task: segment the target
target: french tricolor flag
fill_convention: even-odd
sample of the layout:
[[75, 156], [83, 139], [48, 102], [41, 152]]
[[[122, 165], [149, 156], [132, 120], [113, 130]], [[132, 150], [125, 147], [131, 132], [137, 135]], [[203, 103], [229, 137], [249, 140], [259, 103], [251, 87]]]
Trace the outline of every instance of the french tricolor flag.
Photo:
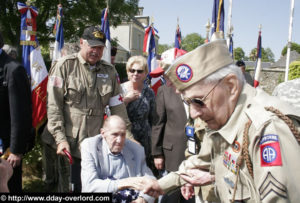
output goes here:
[[60, 4], [58, 5], [56, 21], [54, 29], [55, 39], [54, 49], [53, 54], [52, 62], [53, 62], [58, 59], [61, 58], [61, 51], [64, 45], [63, 25], [62, 20], [63, 14], [62, 5]]
[[33, 127], [37, 128], [40, 126], [46, 117], [46, 101], [47, 89], [48, 73], [43, 59], [41, 53], [36, 36], [36, 18], [38, 14], [37, 10], [34, 6], [30, 6], [23, 3], [18, 2], [18, 9], [21, 14], [21, 31], [20, 44], [23, 45], [23, 51], [22, 58], [23, 64], [31, 80], [31, 87], [32, 107], [33, 111], [32, 116]]
[[102, 11], [101, 24], [101, 30], [106, 36], [106, 44], [105, 42], [106, 47], [104, 49], [103, 53], [102, 60], [104, 60], [109, 63], [111, 63], [111, 47], [110, 30], [108, 16], [108, 8], [106, 8]]
[[[148, 55], [147, 63], [148, 62], [149, 73], [156, 69], [158, 66], [156, 65], [158, 65], [156, 61], [156, 50], [155, 39], [155, 35], [157, 32], [157, 30], [151, 25], [145, 29], [144, 44], [143, 49], [144, 53], [145, 51]], [[157, 92], [157, 89], [161, 86], [161, 82], [160, 78], [150, 78], [151, 80], [151, 87], [154, 91], [156, 95]]]

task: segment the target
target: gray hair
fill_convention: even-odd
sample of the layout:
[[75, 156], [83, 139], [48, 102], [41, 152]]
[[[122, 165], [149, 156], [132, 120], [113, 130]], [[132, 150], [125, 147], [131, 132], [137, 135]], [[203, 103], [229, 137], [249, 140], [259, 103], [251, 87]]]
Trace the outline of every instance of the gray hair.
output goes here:
[[243, 85], [245, 82], [244, 76], [240, 68], [234, 64], [230, 64], [230, 65], [224, 67], [220, 69], [206, 77], [201, 81], [203, 85], [204, 84], [207, 84], [214, 83], [222, 79], [229, 74], [233, 74], [237, 76], [238, 79], [241, 86], [243, 86]]

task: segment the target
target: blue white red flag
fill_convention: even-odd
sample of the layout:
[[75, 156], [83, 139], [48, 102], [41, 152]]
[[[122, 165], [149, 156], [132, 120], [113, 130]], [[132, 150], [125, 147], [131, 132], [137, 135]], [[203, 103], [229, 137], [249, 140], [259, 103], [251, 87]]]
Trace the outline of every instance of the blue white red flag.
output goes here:
[[103, 53], [102, 60], [104, 60], [110, 63], [111, 63], [111, 45], [110, 30], [108, 16], [108, 8], [104, 9], [103, 8], [101, 19], [101, 30], [106, 36], [106, 47], [104, 49]]
[[254, 80], [254, 87], [257, 88], [255, 87], [259, 86], [260, 79], [261, 67], [261, 54], [262, 48], [261, 35], [261, 31], [259, 31], [259, 33], [257, 45], [257, 58], [255, 71]]
[[222, 31], [224, 34], [224, 1], [222, 0], [214, 0], [213, 10], [212, 17], [212, 22], [211, 35], [213, 35], [213, 33]]
[[36, 18], [38, 14], [37, 10], [34, 6], [30, 6], [23, 3], [18, 2], [17, 4], [19, 12], [21, 13], [21, 29], [20, 44], [23, 45], [23, 51], [22, 58], [23, 64], [31, 80], [31, 87], [32, 107], [33, 111], [32, 115], [33, 123], [32, 123], [34, 127], [38, 127], [43, 121], [46, 117], [46, 101], [48, 74], [44, 61], [42, 57], [41, 53], [36, 36], [37, 31], [36, 22]]
[[181, 47], [181, 31], [179, 25], [177, 25], [177, 27], [175, 35], [175, 46], [173, 47], [180, 49]]
[[[152, 25], [145, 29], [144, 44], [143, 51], [147, 53], [148, 54], [148, 58], [147, 61], [148, 65], [149, 73], [157, 68], [156, 56], [156, 52], [155, 35], [157, 31]], [[155, 93], [156, 93], [159, 86], [161, 85], [160, 78], [150, 78], [151, 82], [151, 86]], [[150, 77], [149, 74], [148, 77]]]
[[53, 62], [58, 59], [61, 58], [61, 51], [64, 45], [63, 25], [62, 20], [63, 16], [63, 12], [62, 5], [60, 4], [58, 5], [56, 21], [54, 29], [55, 41], [53, 53], [52, 63]]

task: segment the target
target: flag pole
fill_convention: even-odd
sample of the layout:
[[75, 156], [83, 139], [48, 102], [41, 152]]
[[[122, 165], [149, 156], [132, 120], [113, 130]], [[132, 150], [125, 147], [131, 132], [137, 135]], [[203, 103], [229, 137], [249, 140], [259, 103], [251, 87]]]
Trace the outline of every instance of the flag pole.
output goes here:
[[287, 48], [286, 66], [285, 75], [285, 81], [288, 81], [289, 68], [290, 58], [291, 43], [292, 37], [293, 18], [294, 12], [294, 0], [291, 0], [291, 6], [290, 15], [289, 32]]
[[229, 48], [230, 44], [230, 38], [232, 33], [232, 29], [233, 29], [231, 24], [232, 16], [232, 0], [229, 0], [228, 16], [227, 32], [227, 44]]

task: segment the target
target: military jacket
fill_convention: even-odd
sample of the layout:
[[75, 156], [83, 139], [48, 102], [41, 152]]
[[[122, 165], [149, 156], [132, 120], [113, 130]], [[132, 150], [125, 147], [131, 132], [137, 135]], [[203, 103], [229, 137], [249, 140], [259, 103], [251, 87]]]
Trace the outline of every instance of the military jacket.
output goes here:
[[[282, 102], [276, 98], [268, 95], [260, 89], [257, 90], [245, 84], [235, 109], [228, 121], [221, 129], [210, 134], [213, 141], [213, 151], [212, 166], [215, 173], [215, 180], [216, 190], [222, 202], [228, 202], [232, 201], [235, 184], [237, 179], [237, 187], [235, 197], [235, 201], [253, 202], [298, 202], [300, 198], [300, 175], [299, 171], [300, 165], [299, 159], [300, 153], [300, 148], [298, 143], [288, 126], [279, 118], [273, 113], [264, 109], [264, 107], [272, 106], [278, 109], [285, 115], [299, 119], [300, 114], [299, 110], [290, 108], [286, 103]], [[243, 164], [238, 172], [237, 161], [239, 156], [241, 155], [245, 125], [249, 120], [252, 122], [248, 131], [249, 143], [248, 150], [251, 163], [252, 161], [253, 177], [250, 174], [251, 167], [247, 167], [245, 161], [245, 155], [243, 158]], [[299, 124], [294, 120], [296, 125], [299, 130]]]
[[80, 158], [80, 151], [79, 147], [84, 138], [98, 135], [103, 123], [104, 112], [105, 108], [109, 105], [112, 114], [121, 116], [126, 122], [129, 127], [130, 123], [127, 114], [125, 104], [124, 106], [120, 92], [120, 87], [116, 70], [112, 65], [101, 60], [92, 67], [83, 59], [79, 52], [62, 58], [56, 62], [50, 71], [47, 89], [47, 104], [48, 126], [49, 131], [54, 137], [57, 145], [63, 141], [68, 141], [70, 146], [72, 155]]

